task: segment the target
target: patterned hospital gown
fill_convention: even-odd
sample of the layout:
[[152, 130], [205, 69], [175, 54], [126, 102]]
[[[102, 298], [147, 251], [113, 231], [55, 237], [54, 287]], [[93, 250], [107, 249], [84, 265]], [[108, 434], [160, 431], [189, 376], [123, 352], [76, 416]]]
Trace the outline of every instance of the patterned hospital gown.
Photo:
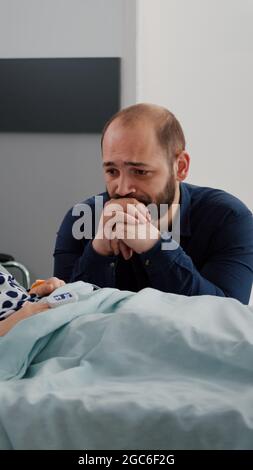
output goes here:
[[29, 294], [25, 289], [20, 286], [12, 275], [6, 273], [0, 272], [0, 320], [4, 320], [5, 318], [21, 308], [26, 301], [35, 302], [39, 300], [39, 297], [35, 294]]

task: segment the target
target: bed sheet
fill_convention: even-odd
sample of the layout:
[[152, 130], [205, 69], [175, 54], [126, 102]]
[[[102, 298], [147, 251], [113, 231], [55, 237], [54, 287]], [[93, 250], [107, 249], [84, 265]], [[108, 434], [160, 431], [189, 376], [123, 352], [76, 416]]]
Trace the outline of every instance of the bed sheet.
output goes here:
[[[239, 449], [253, 449], [253, 308], [242, 304], [235, 300], [208, 296], [188, 297], [164, 293], [148, 288], [136, 293], [126, 292], [108, 288], [87, 293], [82, 283], [69, 284], [67, 288], [78, 296], [78, 301], [34, 316], [19, 323], [5, 336], [0, 339], [0, 449]], [[65, 286], [56, 291], [64, 293]]]

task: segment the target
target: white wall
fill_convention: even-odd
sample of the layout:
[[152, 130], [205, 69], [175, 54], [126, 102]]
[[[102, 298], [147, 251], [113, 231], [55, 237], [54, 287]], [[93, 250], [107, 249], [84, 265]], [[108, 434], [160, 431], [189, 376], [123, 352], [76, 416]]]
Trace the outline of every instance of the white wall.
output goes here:
[[[53, 262], [52, 255], [57, 229], [66, 211], [75, 203], [92, 194], [103, 191], [104, 187], [101, 168], [100, 149], [100, 136], [83, 134], [77, 135], [49, 134], [14, 134], [0, 134], [0, 199], [1, 229], [0, 252], [10, 253], [31, 270], [32, 278], [51, 275]], [[53, 57], [122, 57], [122, 104], [126, 105], [135, 100], [135, 65], [135, 41], [135, 2], [127, 3], [122, 0], [0, 0], [0, 58]]]
[[223, 188], [241, 198], [252, 210], [253, 206], [252, 176], [253, 172], [252, 141], [253, 127], [252, 120], [253, 98], [253, 0], [138, 0], [137, 37], [137, 102], [145, 101], [162, 104], [174, 112], [182, 124], [185, 131], [188, 150], [192, 158], [191, 173], [188, 181], [197, 184]]
[[122, 51], [122, 26], [121, 22], [122, 14], [122, 0], [4, 0], [0, 0], [0, 57], [35, 57], [95, 57], [120, 56]]
[[121, 29], [122, 33], [122, 71], [121, 84], [122, 88], [121, 99], [121, 105], [124, 107], [134, 104], [136, 101], [136, 94], [137, 88], [136, 84], [137, 64], [137, 56], [136, 40], [137, 34], [136, 9], [136, 0], [123, 0], [122, 11]]
[[[122, 56], [122, 106], [142, 101], [159, 103], [174, 111], [183, 126], [192, 160], [189, 182], [223, 188], [242, 198], [252, 210], [252, 178], [253, 168], [251, 152], [253, 89], [253, 34], [252, 30], [253, 10], [253, 0], [41, 0], [0, 0], [0, 58], [23, 57], [95, 57]], [[99, 135], [0, 134], [0, 199], [1, 229], [0, 252], [10, 252], [30, 269], [33, 277], [46, 276], [52, 273], [52, 254], [56, 231], [60, 221], [68, 208], [76, 202], [103, 189], [100, 155]]]

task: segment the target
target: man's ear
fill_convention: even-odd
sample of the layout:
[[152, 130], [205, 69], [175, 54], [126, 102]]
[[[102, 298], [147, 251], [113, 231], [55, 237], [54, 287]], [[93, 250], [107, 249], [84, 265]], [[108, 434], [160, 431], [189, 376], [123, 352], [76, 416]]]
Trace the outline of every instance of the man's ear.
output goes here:
[[177, 157], [175, 163], [174, 169], [177, 182], [178, 181], [182, 181], [187, 177], [189, 169], [190, 161], [190, 157], [188, 153], [184, 151], [182, 151]]

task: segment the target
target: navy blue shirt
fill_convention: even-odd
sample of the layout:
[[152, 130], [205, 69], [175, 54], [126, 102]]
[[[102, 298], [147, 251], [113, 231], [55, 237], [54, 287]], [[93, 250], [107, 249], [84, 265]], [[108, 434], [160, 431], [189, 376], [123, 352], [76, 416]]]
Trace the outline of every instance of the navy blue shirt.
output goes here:
[[[72, 214], [72, 208], [66, 215], [60, 227], [57, 237], [54, 255], [55, 259], [54, 275], [68, 282], [81, 280], [95, 284], [101, 287], [115, 287], [125, 290], [138, 291], [145, 287], [152, 287], [162, 291], [190, 296], [197, 295], [213, 295], [225, 297], [233, 297], [246, 304], [249, 300], [253, 279], [253, 217], [249, 209], [237, 198], [221, 190], [180, 183], [180, 216], [181, 230], [180, 245], [174, 250], [162, 250], [162, 238], [148, 251], [139, 255], [135, 253], [130, 260], [125, 261], [122, 256], [102, 256], [95, 251], [92, 246], [92, 239], [76, 239], [72, 234], [73, 223], [81, 217]], [[90, 207], [93, 215], [92, 236], [94, 238], [96, 231], [94, 216], [95, 208], [95, 196], [83, 202]], [[104, 204], [109, 198], [108, 193], [102, 193]]]

